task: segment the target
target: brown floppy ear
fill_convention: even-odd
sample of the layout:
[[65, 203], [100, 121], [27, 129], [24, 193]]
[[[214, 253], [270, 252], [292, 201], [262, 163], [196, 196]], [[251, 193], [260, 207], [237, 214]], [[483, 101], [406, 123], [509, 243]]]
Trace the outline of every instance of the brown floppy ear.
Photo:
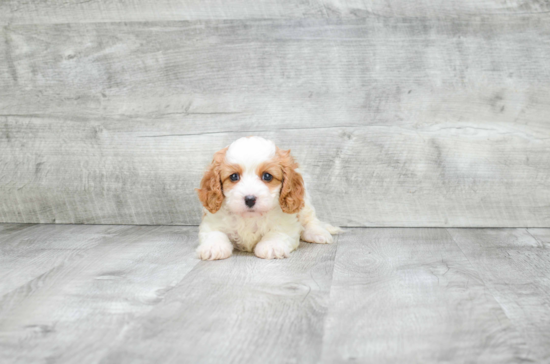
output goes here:
[[224, 161], [226, 152], [228, 148], [227, 147], [215, 153], [212, 162], [205, 173], [201, 181], [200, 189], [196, 189], [199, 199], [204, 207], [210, 212], [213, 213], [217, 212], [221, 208], [224, 197], [222, 189], [221, 179], [220, 175], [221, 165]]
[[291, 214], [299, 212], [303, 208], [305, 191], [303, 179], [301, 175], [294, 170], [299, 167], [290, 154], [290, 150], [284, 151], [277, 148], [277, 152], [283, 175], [282, 187], [280, 192], [279, 203], [283, 211], [283, 212]]

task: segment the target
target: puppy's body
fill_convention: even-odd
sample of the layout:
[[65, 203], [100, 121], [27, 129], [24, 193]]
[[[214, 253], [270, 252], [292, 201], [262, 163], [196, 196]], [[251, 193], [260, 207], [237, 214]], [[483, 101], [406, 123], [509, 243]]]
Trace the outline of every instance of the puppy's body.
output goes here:
[[215, 154], [213, 161], [201, 182], [201, 187], [198, 191], [199, 197], [205, 208], [204, 214], [199, 233], [200, 244], [197, 250], [199, 257], [206, 260], [224, 259], [230, 256], [234, 248], [255, 253], [259, 257], [268, 259], [288, 257], [290, 253], [298, 247], [300, 239], [313, 243], [332, 243], [332, 234], [338, 233], [341, 229], [333, 227], [318, 220], [305, 187], [301, 173], [297, 170], [298, 166], [290, 155], [290, 151], [281, 151], [271, 142], [259, 137], [251, 137], [240, 139]]

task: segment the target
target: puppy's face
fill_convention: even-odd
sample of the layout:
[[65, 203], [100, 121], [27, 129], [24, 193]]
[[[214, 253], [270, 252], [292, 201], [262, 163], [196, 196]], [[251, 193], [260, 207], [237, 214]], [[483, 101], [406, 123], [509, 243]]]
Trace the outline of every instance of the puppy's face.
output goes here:
[[201, 187], [198, 191], [199, 197], [204, 207], [212, 213], [217, 212], [224, 204], [230, 212], [247, 217], [261, 215], [279, 205], [285, 213], [296, 213], [304, 206], [304, 189], [302, 177], [296, 170], [298, 166], [288, 151], [282, 151], [271, 142], [259, 137], [240, 138], [227, 148], [216, 153], [212, 162], [201, 181]]

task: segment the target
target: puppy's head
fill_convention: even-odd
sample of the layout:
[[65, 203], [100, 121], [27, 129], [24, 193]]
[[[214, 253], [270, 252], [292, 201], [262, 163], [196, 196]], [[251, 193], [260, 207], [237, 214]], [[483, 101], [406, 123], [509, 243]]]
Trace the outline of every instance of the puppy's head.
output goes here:
[[305, 191], [302, 176], [296, 171], [298, 165], [290, 154], [290, 150], [283, 151], [276, 147], [274, 143], [259, 137], [248, 137], [239, 139], [215, 154], [212, 162], [205, 173], [201, 182], [201, 187], [198, 191], [199, 198], [204, 207], [211, 213], [217, 212], [225, 203], [230, 212], [239, 214], [243, 216], [253, 216], [263, 214], [279, 205], [283, 212], [291, 214], [296, 213], [304, 206], [304, 197]]

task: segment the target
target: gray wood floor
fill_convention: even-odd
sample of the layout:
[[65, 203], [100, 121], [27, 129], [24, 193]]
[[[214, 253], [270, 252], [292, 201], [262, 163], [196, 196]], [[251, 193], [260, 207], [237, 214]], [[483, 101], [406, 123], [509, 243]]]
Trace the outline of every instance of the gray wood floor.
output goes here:
[[47, 225], [0, 224], [0, 363], [120, 363], [133, 362], [178, 363], [340, 363], [466, 363], [549, 362], [550, 355], [550, 229], [359, 228], [346, 230], [334, 245], [314, 245], [305, 243], [287, 260], [263, 261], [249, 254], [238, 253], [226, 261], [202, 262], [193, 257], [198, 228], [174, 226]]

